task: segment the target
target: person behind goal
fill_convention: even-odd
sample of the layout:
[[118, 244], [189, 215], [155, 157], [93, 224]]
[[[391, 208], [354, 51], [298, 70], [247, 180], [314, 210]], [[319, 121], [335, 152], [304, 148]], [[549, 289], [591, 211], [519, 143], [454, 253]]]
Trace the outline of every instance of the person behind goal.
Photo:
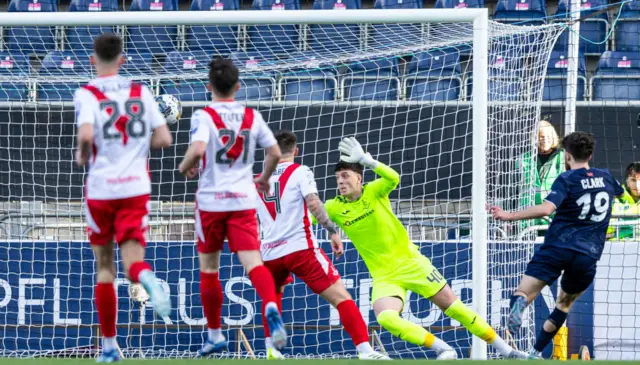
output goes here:
[[604, 249], [607, 231], [612, 212], [611, 205], [615, 197], [622, 196], [625, 192], [617, 180], [606, 170], [592, 168], [588, 165], [595, 147], [595, 140], [592, 134], [582, 132], [574, 132], [564, 137], [562, 145], [565, 151], [565, 160], [568, 170], [558, 176], [544, 202], [521, 211], [507, 213], [498, 207], [491, 207], [491, 212], [495, 220], [512, 221], [538, 218], [555, 214], [545, 236], [544, 243], [529, 262], [518, 287], [510, 299], [509, 331], [516, 333], [522, 324], [522, 316], [526, 308], [536, 297], [546, 285], [550, 286], [561, 276], [560, 288], [555, 308], [544, 323], [535, 342], [530, 358], [539, 359], [544, 349], [550, 342], [564, 323], [573, 304], [592, 283], [596, 273], [596, 267]]
[[[318, 244], [315, 234], [311, 230], [311, 214], [328, 231], [333, 251], [338, 258], [343, 252], [343, 244], [335, 225], [329, 218], [318, 193], [313, 173], [307, 166], [296, 164], [293, 160], [298, 153], [295, 134], [289, 131], [278, 131], [276, 136], [282, 155], [276, 169], [270, 180], [270, 193], [262, 192], [258, 212], [263, 234], [261, 249], [265, 265], [273, 275], [276, 286], [280, 291], [292, 273], [306, 283], [313, 292], [319, 295], [337, 309], [343, 326], [352, 339], [361, 359], [372, 360], [389, 360], [387, 356], [374, 351], [370, 344], [367, 327], [357, 306], [344, 286], [337, 271]], [[285, 357], [273, 347], [269, 334], [269, 329], [265, 327], [267, 359], [280, 359]], [[263, 316], [263, 323], [267, 322]]]
[[148, 86], [124, 79], [117, 74], [124, 61], [122, 54], [123, 42], [117, 35], [107, 33], [96, 37], [91, 61], [95, 66], [98, 77], [76, 91], [74, 97], [77, 127], [77, 142], [76, 161], [79, 166], [90, 165], [85, 186], [85, 212], [89, 239], [95, 255], [97, 264], [97, 282], [95, 290], [95, 299], [103, 342], [102, 352], [97, 362], [115, 362], [120, 360], [116, 337], [117, 299], [113, 284], [116, 276], [114, 261], [114, 239], [119, 244], [124, 270], [132, 283], [141, 283], [149, 295], [155, 312], [162, 317], [170, 316], [172, 303], [159, 284], [149, 264], [144, 261], [151, 186], [147, 164], [149, 148], [163, 148], [172, 145], [172, 137]]
[[[194, 177], [198, 172], [196, 165], [200, 163], [199, 187], [196, 196], [195, 226], [201, 274], [201, 298], [208, 325], [208, 338], [200, 352], [203, 356], [224, 350], [227, 346], [226, 339], [221, 331], [221, 312], [223, 301], [223, 293], [219, 278], [220, 256], [226, 236], [231, 251], [236, 254], [244, 267], [258, 295], [264, 303], [268, 326], [271, 330], [274, 346], [279, 349], [285, 348], [287, 335], [276, 302], [276, 289], [272, 275], [262, 262], [256, 212], [258, 200], [256, 188], [261, 191], [268, 189], [269, 180], [275, 169], [281, 153], [274, 136], [259, 112], [235, 102], [234, 97], [239, 87], [239, 71], [230, 60], [218, 58], [210, 62], [208, 89], [213, 93], [213, 103], [202, 109], [195, 111], [191, 120], [191, 143], [179, 168], [180, 173], [188, 177]], [[262, 175], [253, 180], [253, 168], [256, 143], [265, 149], [266, 159]]]

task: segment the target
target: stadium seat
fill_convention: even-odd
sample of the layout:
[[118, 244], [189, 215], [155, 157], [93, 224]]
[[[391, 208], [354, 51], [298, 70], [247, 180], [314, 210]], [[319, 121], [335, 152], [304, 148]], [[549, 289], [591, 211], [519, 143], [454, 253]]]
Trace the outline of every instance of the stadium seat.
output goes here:
[[493, 17], [494, 20], [506, 23], [527, 24], [525, 25], [540, 24], [544, 24], [547, 16], [545, 0], [499, 0], [496, 7]]
[[[186, 52], [174, 51], [167, 54], [166, 60], [164, 64], [164, 69], [165, 73], [173, 75], [179, 75], [193, 73], [197, 72], [206, 73], [208, 69], [208, 64], [211, 59], [207, 53], [201, 51], [193, 52]], [[210, 94], [206, 87], [208, 80], [206, 79], [190, 78], [182, 76], [161, 82], [161, 87], [166, 94], [179, 95], [181, 101], [206, 101], [211, 100]]]
[[[378, 24], [372, 26], [371, 39], [368, 46], [378, 50], [389, 48], [395, 48], [401, 45], [413, 45], [423, 43], [423, 24]], [[416, 9], [422, 7], [422, 2], [419, 0], [377, 0], [374, 4], [374, 9]]]
[[[356, 24], [340, 24], [324, 25], [312, 24], [310, 27], [310, 39], [309, 41], [310, 49], [318, 52], [336, 54], [336, 53], [355, 52], [360, 46], [360, 26]], [[313, 10], [342, 10], [359, 9], [359, 3], [355, 0], [315, 0], [313, 6]]]
[[598, 63], [595, 75], [591, 78], [592, 86], [592, 100], [598, 100], [617, 101], [640, 100], [640, 54], [637, 52], [620, 52], [606, 51], [601, 57]]
[[[18, 52], [28, 54], [44, 54], [55, 49], [55, 27], [40, 26], [42, 27], [7, 27], [5, 35], [6, 48], [10, 51], [15, 53]], [[37, 0], [12, 0], [9, 5], [8, 12], [57, 12], [57, 0], [49, 0], [45, 1]]]
[[49, 53], [44, 57], [40, 71], [40, 75], [50, 78], [39, 81], [37, 93], [38, 100], [55, 101], [68, 101], [73, 99], [73, 95], [76, 89], [87, 83], [70, 80], [68, 81], [59, 81], [60, 78], [81, 76], [89, 78], [91, 71], [91, 66], [88, 54], [76, 54], [72, 52], [66, 52], [54, 51]]
[[[170, 52], [176, 49], [177, 35], [177, 26], [127, 26], [128, 34], [127, 51], [135, 50], [135, 52], [143, 53], [162, 54]], [[172, 11], [176, 10], [173, 0], [134, 0], [131, 4], [130, 11]]]
[[[91, 52], [94, 38], [103, 33], [111, 32], [116, 33], [116, 28], [109, 26], [78, 26], [76, 27], [68, 27], [66, 31], [66, 40], [70, 49], [79, 52]], [[117, 0], [73, 0], [68, 10], [71, 12], [107, 12], [118, 11], [118, 4]]]
[[[548, 64], [544, 85], [543, 96], [543, 101], [560, 101], [565, 100], [567, 89], [567, 69], [568, 65], [567, 52], [553, 51]], [[580, 53], [578, 63], [577, 100], [582, 101], [585, 97], [585, 88], [587, 84], [586, 79], [586, 61], [584, 55]]]
[[446, 8], [444, 9], [453, 8], [484, 8], [484, 0], [437, 0], [434, 8]]
[[[266, 52], [277, 54], [288, 54], [298, 49], [300, 36], [300, 29], [298, 25], [271, 25], [269, 26], [262, 25], [258, 26], [250, 26], [248, 31], [249, 35], [249, 43], [248, 47], [249, 51]], [[300, 5], [297, 0], [254, 0], [252, 10], [277, 11], [300, 10]]]
[[7, 52], [0, 52], [0, 76], [3, 80], [0, 84], [0, 101], [26, 101], [28, 97], [28, 84], [24, 81], [24, 77], [29, 74], [30, 71], [29, 58], [21, 54], [11, 54]]
[[623, 8], [615, 30], [615, 39], [616, 51], [626, 51], [628, 52], [633, 51], [637, 52], [640, 51], [640, 2], [636, 1], [625, 3]]
[[[205, 51], [214, 54], [225, 55], [238, 50], [238, 39], [239, 29], [237, 25], [229, 26], [222, 25], [218, 26], [199, 26], [195, 25], [191, 26], [187, 34], [187, 45], [191, 51]], [[239, 10], [240, 6], [238, 0], [194, 0], [191, 4], [190, 11], [214, 11]]]
[[[522, 66], [524, 55], [512, 55], [505, 51], [497, 51], [495, 55], [490, 58], [488, 62], [488, 101], [518, 101], [521, 99], [522, 77], [521, 73], [523, 70]], [[471, 101], [473, 88], [473, 76], [467, 77], [467, 99]]]
[[321, 64], [316, 60], [317, 55], [313, 52], [303, 52], [292, 57], [291, 61], [304, 63], [306, 67], [282, 73], [279, 82], [279, 88], [283, 93], [284, 101], [298, 101], [302, 102], [317, 101], [334, 101], [336, 98], [336, 89], [338, 84], [336, 71], [330, 66]]
[[[582, 21], [580, 25], [580, 52], [589, 55], [599, 55], [607, 50], [607, 42], [600, 44], [593, 44], [605, 41], [608, 29], [608, 16], [606, 12], [601, 14], [594, 14], [603, 7], [607, 6], [607, 0], [582, 0], [581, 5], [581, 16], [592, 16]], [[559, 0], [555, 17], [560, 21], [564, 21], [570, 17], [570, 0]], [[555, 50], [567, 52], [568, 48], [568, 40], [569, 30], [565, 30], [556, 43]]]
[[348, 101], [360, 101], [383, 100], [391, 101], [398, 100], [399, 95], [400, 81], [398, 77], [398, 60], [395, 58], [380, 58], [382, 59], [369, 60], [353, 63], [348, 66], [349, 72], [343, 76], [344, 99]]
[[236, 100], [246, 101], [249, 100], [270, 100], [274, 97], [275, 85], [276, 87], [275, 75], [268, 73], [264, 73], [259, 70], [260, 64], [270, 63], [271, 57], [265, 57], [268, 53], [253, 52], [234, 52], [229, 56], [232, 61], [243, 73], [240, 82], [240, 88], [236, 95]]
[[459, 99], [462, 85], [460, 59], [460, 54], [455, 52], [431, 51], [433, 52], [423, 52], [415, 55], [410, 62], [408, 66], [407, 76], [405, 78], [405, 89], [407, 92], [407, 99], [414, 101], [446, 101]]
[[123, 55], [125, 62], [121, 69], [121, 73], [126, 76], [150, 76], [156, 73], [152, 66], [153, 62], [153, 56], [150, 54], [128, 53]]

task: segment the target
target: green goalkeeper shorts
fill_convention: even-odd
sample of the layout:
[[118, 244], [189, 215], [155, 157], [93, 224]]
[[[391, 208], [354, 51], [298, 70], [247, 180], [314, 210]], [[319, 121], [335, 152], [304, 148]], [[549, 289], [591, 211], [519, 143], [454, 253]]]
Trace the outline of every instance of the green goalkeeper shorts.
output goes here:
[[393, 275], [389, 275], [383, 278], [375, 279], [374, 277], [372, 299], [372, 303], [381, 298], [386, 297], [398, 297], [404, 302], [406, 298], [406, 292], [409, 290], [426, 298], [430, 298], [436, 294], [447, 284], [446, 281], [436, 268], [432, 265], [431, 261], [420, 253], [416, 253], [412, 258], [393, 271]]

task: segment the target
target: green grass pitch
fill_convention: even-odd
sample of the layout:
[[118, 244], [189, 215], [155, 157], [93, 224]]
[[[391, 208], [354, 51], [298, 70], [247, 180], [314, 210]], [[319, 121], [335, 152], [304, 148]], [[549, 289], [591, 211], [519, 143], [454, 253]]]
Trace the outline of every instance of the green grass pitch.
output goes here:
[[[178, 359], [156, 360], [132, 360], [124, 360], [121, 364], [125, 365], [129, 364], [140, 365], [166, 364], [177, 365], [203, 364], [205, 363], [217, 365], [249, 365], [258, 362], [266, 364], [278, 363], [284, 365], [300, 365], [311, 364], [321, 362], [329, 362], [333, 365], [363, 365], [363, 362], [356, 359], [344, 360], [303, 360], [297, 359], [277, 361], [258, 360], [208, 359]], [[0, 365], [78, 365], [95, 364], [95, 360], [91, 359], [0, 359]], [[508, 365], [544, 365], [557, 365], [562, 364], [567, 365], [569, 362], [553, 361], [532, 361], [504, 360], [497, 360], [499, 364]], [[620, 365], [621, 363], [630, 364], [640, 364], [640, 361], [634, 362], [608, 361], [597, 361], [598, 365]], [[413, 364], [426, 361], [424, 360], [394, 360], [393, 364], [409, 363]], [[484, 361], [457, 360], [467, 364], [473, 363], [477, 364], [488, 363]], [[439, 363], [453, 364], [452, 360], [444, 362], [440, 361]], [[439, 362], [434, 360], [427, 360], [432, 364]], [[571, 362], [576, 363], [578, 360]]]

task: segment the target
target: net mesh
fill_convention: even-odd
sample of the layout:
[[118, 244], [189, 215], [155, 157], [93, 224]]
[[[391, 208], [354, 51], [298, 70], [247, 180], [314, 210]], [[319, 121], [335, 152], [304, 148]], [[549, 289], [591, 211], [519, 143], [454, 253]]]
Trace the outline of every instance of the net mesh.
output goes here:
[[[93, 301], [94, 259], [84, 233], [83, 202], [84, 172], [73, 165], [75, 127], [72, 100], [73, 91], [93, 77], [88, 55], [92, 38], [104, 31], [116, 31], [126, 39], [125, 76], [148, 84], [157, 94], [173, 94], [183, 102], [184, 118], [171, 127], [176, 145], [150, 155], [153, 191], [147, 256], [172, 297], [174, 310], [170, 318], [156, 319], [140, 288], [130, 287], [118, 263], [118, 338], [125, 357], [194, 357], [206, 337], [199, 291], [199, 279], [193, 220], [195, 181], [186, 181], [174, 171], [189, 142], [189, 115], [211, 98], [206, 86], [208, 60], [216, 53], [228, 54], [241, 69], [242, 79], [238, 99], [259, 109], [273, 130], [289, 129], [297, 133], [302, 163], [313, 168], [323, 200], [337, 195], [333, 167], [338, 160], [337, 144], [344, 136], [355, 136], [369, 153], [401, 174], [401, 184], [390, 196], [392, 207], [413, 240], [440, 271], [465, 304], [471, 304], [471, 226], [473, 121], [472, 25], [465, 23], [225, 26], [57, 27], [53, 46], [30, 32], [23, 41], [51, 51], [25, 57], [6, 52], [2, 69], [4, 93], [11, 94], [0, 109], [0, 209], [0, 305], [1, 309], [0, 356], [49, 356], [94, 355], [100, 345], [98, 323]], [[524, 165], [533, 159], [543, 80], [550, 51], [563, 26], [557, 25], [538, 27], [513, 26], [490, 22], [489, 35], [488, 132], [487, 161], [487, 201], [510, 209], [531, 204], [534, 190]], [[339, 324], [338, 314], [297, 280], [284, 290], [284, 318], [292, 336], [286, 355], [323, 356], [355, 356], [355, 348]], [[533, 251], [532, 238], [524, 226], [489, 223], [488, 321], [503, 336], [509, 298]], [[229, 252], [223, 252], [220, 276], [224, 287], [223, 325], [231, 346], [229, 356], [247, 356], [246, 344], [259, 354], [265, 354], [259, 302], [238, 261]], [[422, 358], [436, 354], [391, 336], [376, 323], [370, 303], [372, 280], [352, 245], [347, 242], [345, 258], [333, 261], [370, 327], [374, 346], [400, 358]], [[471, 340], [466, 330], [424, 299], [408, 291], [403, 316], [429, 329], [468, 358]], [[534, 336], [531, 309], [522, 330], [512, 338], [520, 349], [530, 349]], [[365, 171], [364, 182], [374, 179], [372, 171]], [[322, 242], [326, 242], [326, 233], [318, 230]]]

